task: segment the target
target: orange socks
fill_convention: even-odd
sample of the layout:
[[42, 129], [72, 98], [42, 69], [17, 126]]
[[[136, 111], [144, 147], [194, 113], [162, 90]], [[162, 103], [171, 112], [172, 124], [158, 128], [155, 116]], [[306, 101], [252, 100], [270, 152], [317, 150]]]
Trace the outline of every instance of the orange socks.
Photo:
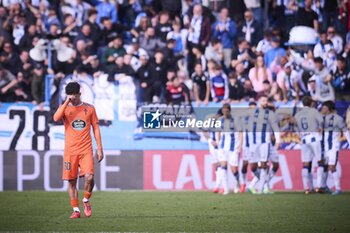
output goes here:
[[71, 201], [71, 205], [74, 209], [74, 207], [79, 207], [79, 203], [78, 199], [71, 199], [70, 203]]
[[92, 192], [86, 192], [85, 190], [84, 194], [84, 198], [89, 199], [90, 199], [90, 198], [92, 194]]

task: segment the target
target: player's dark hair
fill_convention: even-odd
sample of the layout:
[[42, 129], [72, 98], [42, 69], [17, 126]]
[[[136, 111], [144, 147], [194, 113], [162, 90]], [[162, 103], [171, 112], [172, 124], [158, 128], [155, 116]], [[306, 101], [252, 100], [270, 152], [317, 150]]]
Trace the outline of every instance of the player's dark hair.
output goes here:
[[65, 88], [66, 93], [67, 95], [78, 94], [80, 93], [80, 84], [76, 82], [71, 82], [67, 84]]
[[248, 106], [257, 106], [257, 103], [253, 101], [249, 102]]
[[327, 106], [330, 111], [334, 111], [335, 109], [335, 103], [332, 101], [326, 101], [324, 102], [323, 102], [322, 106]]
[[323, 63], [323, 59], [321, 57], [318, 57], [314, 58], [314, 63]]
[[309, 96], [304, 96], [302, 100], [303, 105], [309, 107], [310, 107], [313, 101], [311, 97]]
[[231, 108], [230, 104], [226, 103], [224, 105], [223, 103], [222, 109], [226, 108], [231, 111]]

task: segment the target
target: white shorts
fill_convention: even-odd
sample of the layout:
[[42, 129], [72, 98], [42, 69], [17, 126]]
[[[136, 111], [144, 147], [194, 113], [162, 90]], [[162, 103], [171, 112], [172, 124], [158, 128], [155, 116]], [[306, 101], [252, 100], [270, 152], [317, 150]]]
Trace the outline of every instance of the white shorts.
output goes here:
[[316, 158], [317, 161], [320, 161], [322, 158], [322, 152], [321, 143], [316, 141], [317, 142], [313, 142], [306, 144], [301, 144], [301, 152], [302, 162], [312, 162], [313, 158]]
[[248, 147], [243, 147], [242, 150], [242, 160], [245, 161], [249, 161], [250, 157], [251, 157], [250, 155], [250, 151]]
[[218, 149], [216, 148], [212, 145], [212, 141], [210, 139], [208, 142], [209, 152], [211, 156], [211, 160], [213, 164], [217, 163], [219, 162], [218, 155]]
[[337, 165], [338, 161], [338, 154], [339, 154], [337, 149], [331, 149], [333, 150], [329, 150], [324, 152], [325, 154], [325, 163], [329, 165]]
[[230, 166], [237, 166], [238, 168], [239, 162], [239, 154], [235, 151], [228, 151], [221, 149], [220, 149], [218, 154], [218, 158], [220, 162], [228, 162]]
[[270, 152], [269, 156], [269, 160], [274, 163], [278, 163], [279, 161], [279, 154], [275, 146], [271, 145], [270, 144], [270, 149], [269, 154]]
[[267, 162], [269, 158], [270, 148], [270, 143], [261, 143], [263, 144], [258, 144], [251, 146], [251, 156], [250, 163], [256, 163], [260, 161], [261, 162]]

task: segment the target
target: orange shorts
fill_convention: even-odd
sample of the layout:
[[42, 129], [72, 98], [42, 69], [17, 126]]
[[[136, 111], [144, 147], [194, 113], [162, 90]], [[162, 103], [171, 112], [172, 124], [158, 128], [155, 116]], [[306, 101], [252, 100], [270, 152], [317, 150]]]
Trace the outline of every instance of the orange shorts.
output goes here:
[[77, 179], [79, 172], [79, 177], [81, 177], [85, 175], [86, 174], [94, 174], [94, 158], [92, 152], [91, 153], [76, 155], [68, 154], [64, 154], [63, 165], [62, 179], [64, 180], [68, 180]]

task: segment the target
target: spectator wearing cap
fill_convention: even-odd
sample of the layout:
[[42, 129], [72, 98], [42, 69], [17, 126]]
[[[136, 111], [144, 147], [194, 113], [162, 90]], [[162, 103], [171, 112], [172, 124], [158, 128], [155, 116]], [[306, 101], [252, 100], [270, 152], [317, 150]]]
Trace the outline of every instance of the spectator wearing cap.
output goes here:
[[147, 51], [148, 55], [152, 57], [157, 49], [162, 49], [165, 45], [155, 34], [155, 30], [152, 26], [148, 26], [146, 31], [144, 35], [139, 38], [140, 47], [141, 47]]
[[210, 93], [210, 84], [209, 75], [208, 73], [203, 71], [201, 63], [196, 63], [194, 69], [194, 71], [191, 76], [191, 80], [193, 81], [193, 92], [195, 100], [197, 106], [200, 106], [202, 102], [205, 105], [207, 105], [209, 101]]
[[336, 97], [337, 100], [350, 101], [350, 76], [349, 69], [347, 69], [346, 65], [346, 61], [344, 57], [338, 55], [336, 69], [333, 75], [332, 85], [333, 85], [335, 91]]
[[102, 0], [96, 7], [96, 9], [98, 13], [97, 18], [97, 22], [101, 22], [100, 23], [102, 22], [100, 21], [102, 17], [106, 17], [111, 19], [113, 23], [117, 23], [118, 19], [118, 15], [117, 10], [115, 4], [109, 2], [109, 0]]
[[40, 63], [36, 63], [33, 70], [31, 85], [31, 92], [33, 99], [33, 103], [36, 104], [40, 104], [44, 101], [45, 85], [45, 74], [43, 65]]
[[243, 87], [241, 83], [238, 79], [236, 73], [232, 72], [229, 75], [229, 82], [228, 86], [229, 90], [229, 100], [231, 103], [235, 103], [240, 101], [243, 97], [244, 96], [243, 91]]
[[306, 26], [312, 28], [317, 32], [319, 31], [318, 18], [318, 16], [316, 12], [311, 9], [313, 1], [311, 0], [305, 0], [303, 9], [302, 7], [298, 9], [296, 16], [296, 25], [299, 26]]
[[172, 24], [172, 31], [168, 32], [167, 36], [167, 40], [173, 39], [174, 41], [175, 39], [175, 46], [173, 50], [174, 50], [175, 55], [177, 55], [183, 53], [186, 47], [186, 40], [188, 32], [186, 29], [181, 29], [181, 22], [174, 20]]
[[252, 47], [256, 47], [257, 43], [262, 39], [262, 35], [261, 26], [254, 18], [253, 12], [251, 10], [247, 10], [244, 14], [244, 20], [243, 24], [239, 27], [238, 32], [238, 36], [246, 39], [246, 41], [250, 43]]
[[107, 67], [109, 66], [113, 66], [115, 62], [116, 56], [117, 58], [120, 54], [122, 56], [127, 53], [126, 52], [123, 46], [123, 41], [121, 36], [116, 36], [112, 41], [107, 47], [102, 56], [102, 63], [106, 65]]
[[263, 83], [266, 79], [267, 80], [271, 83], [272, 83], [272, 75], [270, 71], [265, 65], [264, 60], [262, 56], [258, 56], [256, 60], [255, 67], [251, 68], [249, 72], [249, 78], [252, 83], [254, 90], [256, 93], [263, 91]]
[[293, 67], [292, 63], [290, 62], [289, 62], [284, 65], [282, 70], [277, 74], [277, 83], [283, 94], [283, 101], [286, 102], [290, 100], [295, 100], [295, 102], [300, 102], [298, 101], [302, 98], [303, 94], [306, 94], [306, 88], [305, 88], [301, 78], [301, 74], [296, 71]]
[[220, 12], [220, 16], [218, 20], [213, 24], [212, 29], [213, 38], [221, 41], [223, 49], [224, 59], [224, 63], [227, 69], [229, 67], [231, 59], [233, 46], [236, 39], [237, 31], [235, 22], [228, 17], [229, 12], [227, 8], [222, 8]]
[[208, 60], [213, 60], [217, 63], [220, 64], [224, 64], [224, 57], [223, 46], [221, 40], [217, 39], [214, 39], [210, 44], [210, 45], [206, 47], [205, 52], [205, 58]]
[[15, 76], [8, 70], [4, 68], [1, 62], [0, 63], [0, 102], [12, 102], [16, 101], [16, 96], [14, 92], [14, 88], [15, 86], [18, 82]]
[[314, 60], [315, 67], [314, 74], [309, 80], [308, 83], [309, 83], [308, 88], [310, 92], [312, 98], [316, 101], [322, 102], [329, 101], [333, 101], [335, 100], [335, 96], [334, 89], [332, 85], [332, 75], [328, 69], [324, 66], [322, 58], [318, 57], [317, 56]]
[[273, 61], [275, 61], [276, 64], [275, 65], [280, 63], [280, 58], [286, 56], [286, 52], [285, 51], [281, 46], [281, 42], [279, 37], [278, 36], [274, 36], [271, 40], [271, 44], [272, 48], [265, 53], [264, 58], [265, 63], [267, 67], [271, 67], [270, 66]]
[[172, 26], [170, 22], [169, 21], [169, 12], [165, 11], [163, 11], [159, 13], [159, 21], [155, 28], [155, 35], [164, 43], [165, 43], [167, 38], [167, 34], [171, 31], [172, 31]]
[[238, 45], [237, 49], [234, 49], [232, 55], [231, 65], [231, 69], [233, 69], [235, 68], [237, 64], [242, 63], [244, 66], [245, 72], [248, 73], [250, 69], [254, 66], [255, 60], [255, 55], [250, 48], [250, 46], [246, 39], [241, 38], [239, 39], [238, 40]]
[[221, 65], [217, 64], [214, 69], [214, 76], [210, 78], [211, 90], [211, 96], [214, 102], [219, 102], [227, 100], [229, 95], [228, 83], [228, 79], [226, 74], [223, 71]]
[[341, 54], [343, 50], [343, 41], [342, 37], [337, 34], [334, 26], [331, 26], [327, 28], [327, 34], [328, 40], [332, 42], [334, 48], [337, 54]]
[[313, 54], [315, 58], [318, 57], [322, 58], [324, 61], [328, 58], [328, 54], [329, 54], [331, 50], [334, 50], [334, 47], [333, 42], [328, 39], [326, 31], [321, 31], [320, 34], [320, 40], [315, 46], [313, 52]]

